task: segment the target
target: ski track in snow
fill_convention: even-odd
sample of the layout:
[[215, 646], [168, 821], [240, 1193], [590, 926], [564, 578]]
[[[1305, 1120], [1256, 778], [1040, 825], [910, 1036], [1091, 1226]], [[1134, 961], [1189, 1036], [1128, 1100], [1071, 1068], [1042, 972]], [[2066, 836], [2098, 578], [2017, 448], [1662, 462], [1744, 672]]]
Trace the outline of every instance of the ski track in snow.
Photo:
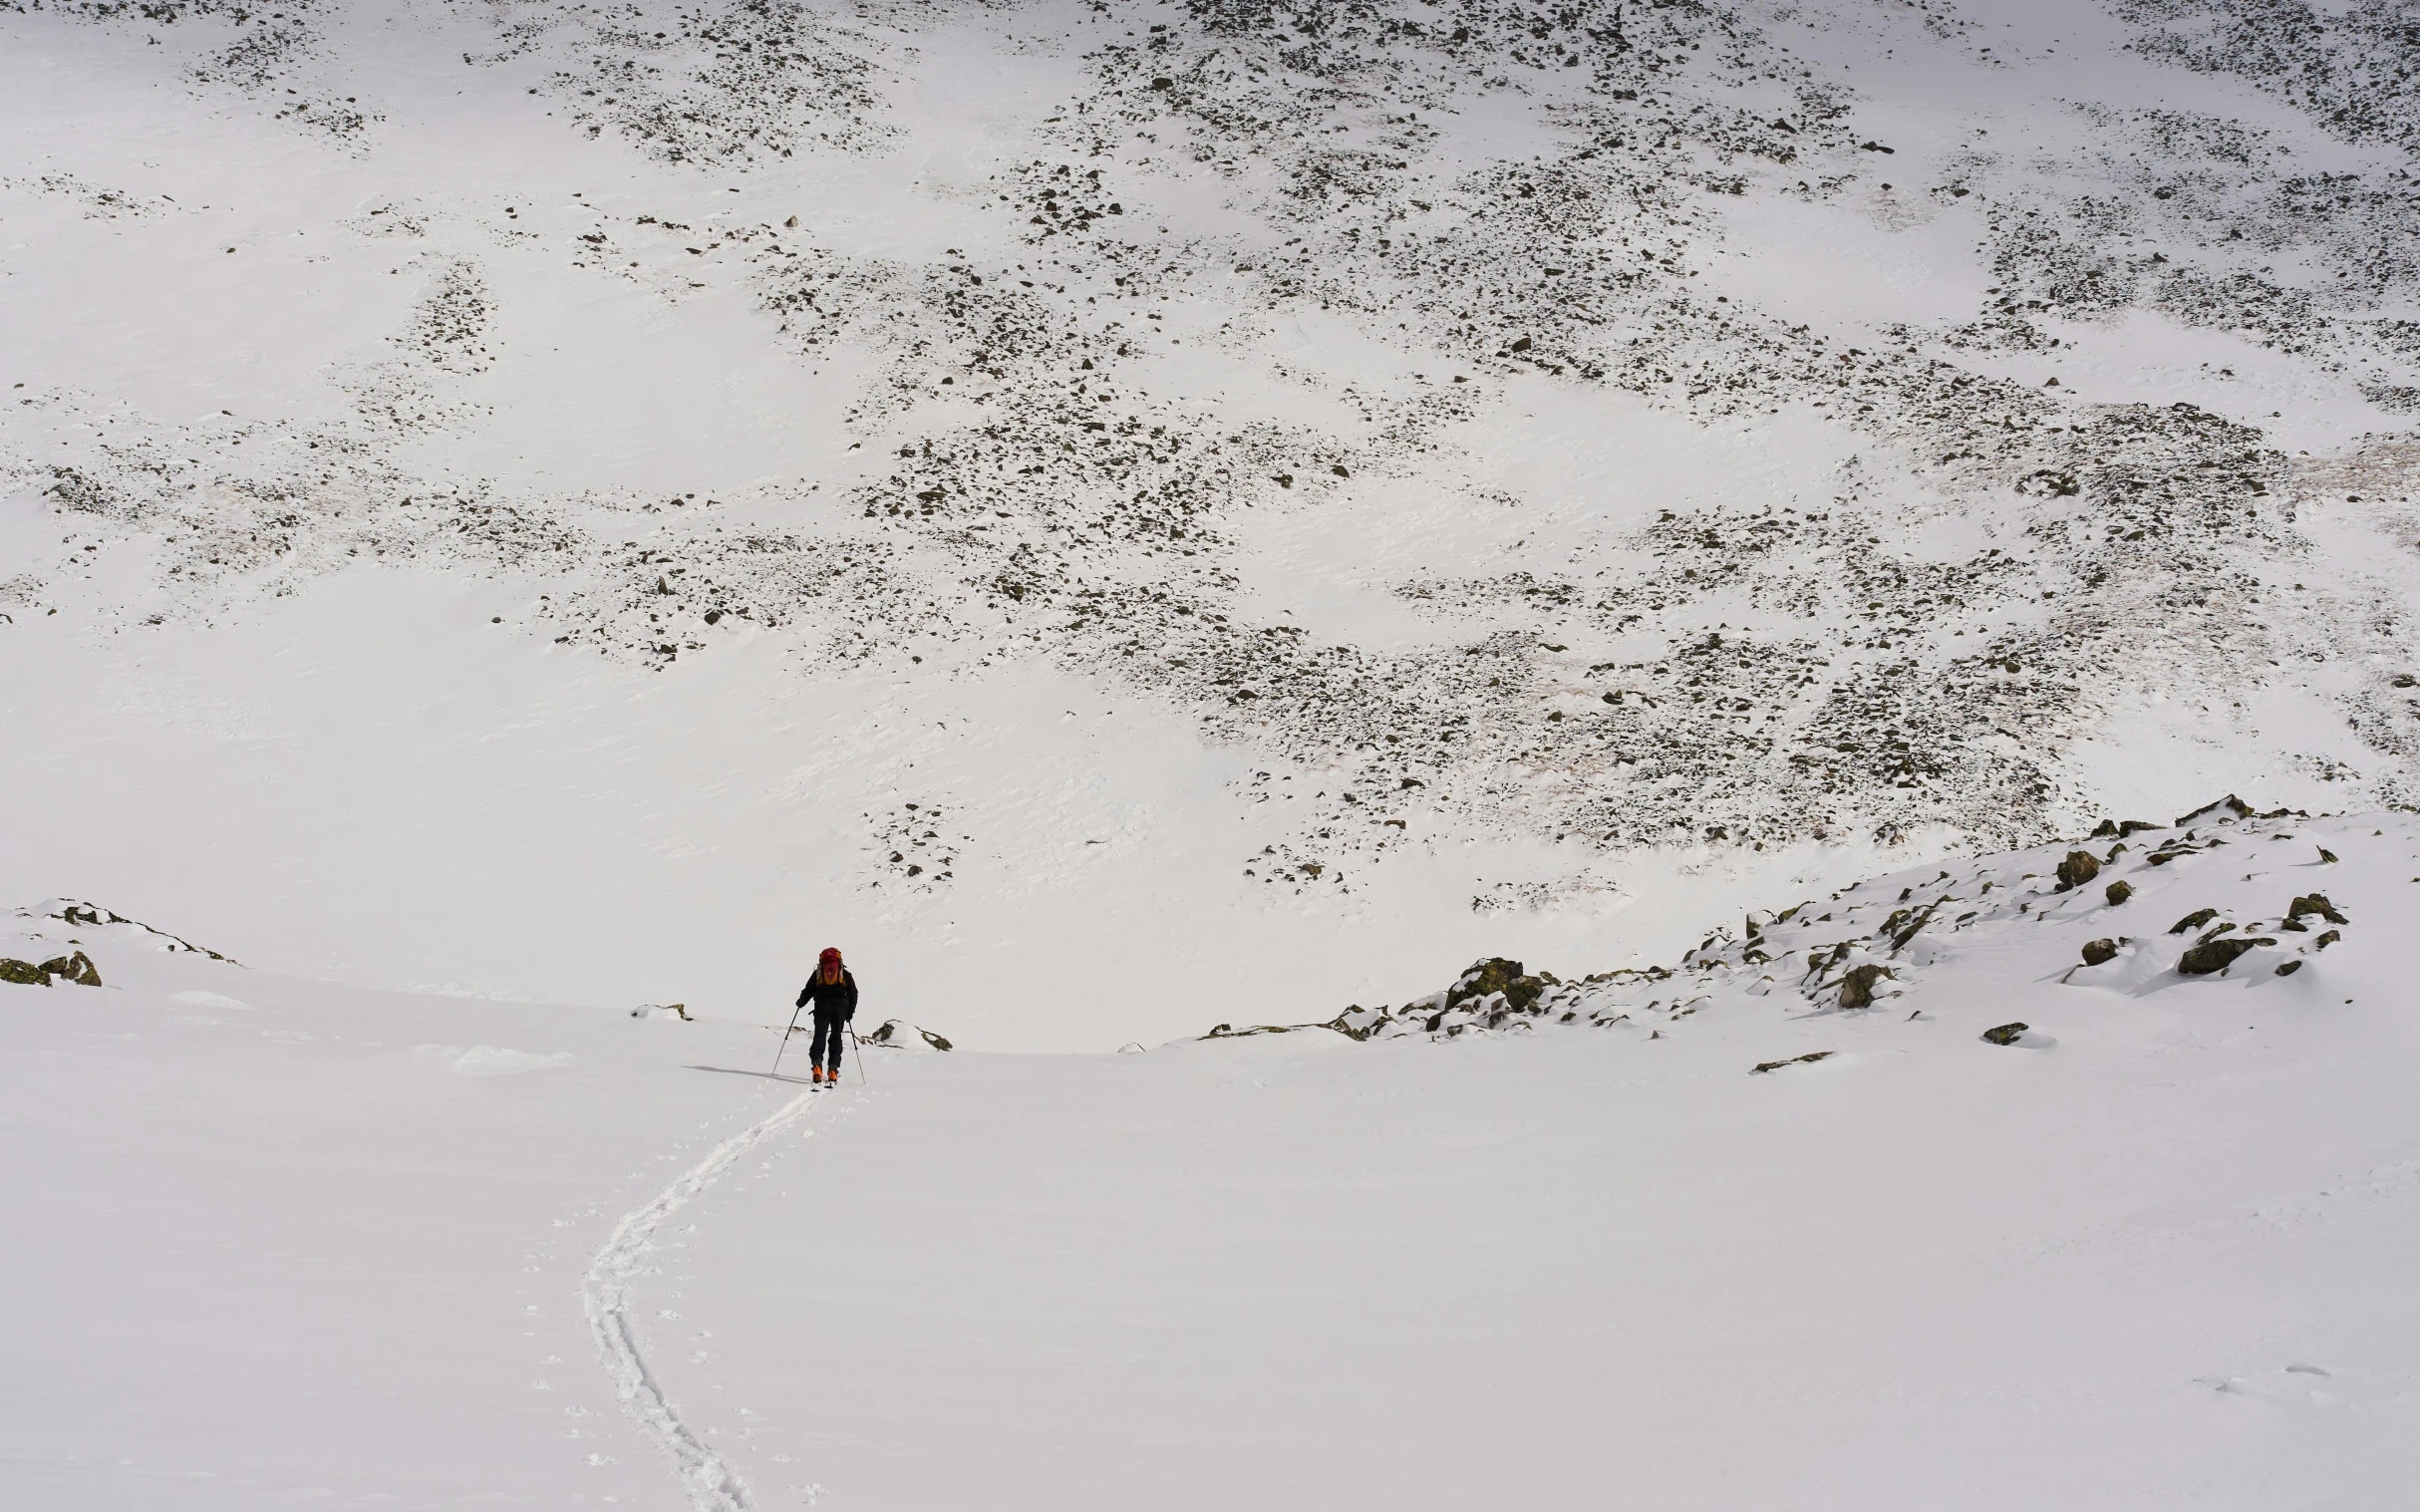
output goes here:
[[583, 1309], [605, 1369], [626, 1412], [671, 1455], [697, 1512], [745, 1512], [751, 1504], [745, 1483], [683, 1420], [649, 1367], [628, 1313], [636, 1279], [644, 1273], [656, 1228], [715, 1182], [740, 1156], [804, 1112], [818, 1094], [811, 1088], [721, 1144], [642, 1207], [625, 1215], [591, 1262], [582, 1280]]

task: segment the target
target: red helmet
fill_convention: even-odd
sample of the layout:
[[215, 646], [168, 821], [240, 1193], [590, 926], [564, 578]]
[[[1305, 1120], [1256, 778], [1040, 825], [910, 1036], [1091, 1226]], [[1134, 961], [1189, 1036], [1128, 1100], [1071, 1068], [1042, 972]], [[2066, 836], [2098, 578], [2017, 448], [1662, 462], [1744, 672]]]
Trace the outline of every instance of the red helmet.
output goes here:
[[841, 960], [841, 952], [835, 947], [827, 947], [820, 953], [819, 962], [834, 962]]

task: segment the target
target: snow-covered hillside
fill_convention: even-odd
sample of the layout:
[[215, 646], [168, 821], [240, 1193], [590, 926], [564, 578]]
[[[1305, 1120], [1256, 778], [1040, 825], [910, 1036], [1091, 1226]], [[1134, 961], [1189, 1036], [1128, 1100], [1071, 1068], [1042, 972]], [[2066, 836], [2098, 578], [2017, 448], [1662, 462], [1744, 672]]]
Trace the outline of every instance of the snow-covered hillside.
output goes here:
[[[69, 1511], [343, 1504], [897, 1508], [2378, 1508], [2420, 1483], [2420, 1129], [2407, 973], [2420, 873], [2420, 262], [2413, 14], [2384, 0], [1501, 4], [1501, 0], [0, 0], [0, 899], [48, 899], [0, 922], [0, 1504]], [[800, 975], [837, 942], [888, 1035], [837, 1089], [769, 1073]]]
[[[5, 1395], [0, 1470], [12, 1506], [250, 1509], [295, 1502], [735, 1508], [1568, 1506], [1631, 1500], [1683, 1508], [2388, 1507], [2420, 1476], [2420, 1316], [2407, 1277], [2420, 1232], [2420, 1107], [2408, 1093], [2417, 1034], [2406, 980], [2420, 825], [2404, 814], [2310, 821], [2212, 814], [2134, 835], [2090, 883], [2060, 890], [2057, 847], [1869, 880], [1641, 979], [1581, 983], [1570, 1023], [1472, 999], [1432, 1034], [1260, 1033], [1091, 1057], [881, 1051], [833, 1091], [767, 1078], [778, 1026], [380, 994], [241, 967], [86, 904], [28, 909], [0, 940], [16, 960], [86, 951], [104, 985], [0, 986]], [[1890, 965], [1867, 1010], [1798, 990], [1807, 954]], [[2260, 931], [2226, 973], [2179, 974], [2183, 949]], [[2117, 958], [2085, 967], [2083, 941], [2107, 938]]]
[[[1753, 895], [1824, 891], [1903, 858], [2037, 841], [2105, 808], [2170, 812], [2207, 790], [2320, 810], [2407, 800], [2415, 772], [2408, 415], [2416, 393], [2409, 41], [2391, 6], [1505, 6], [1488, 3], [578, 6], [13, 2], [0, 12], [0, 599], [8, 880], [20, 895], [90, 893], [323, 976], [530, 997], [688, 997], [713, 1012], [761, 1012], [806, 949], [846, 937], [896, 990], [951, 1002], [978, 1043], [1084, 1046], [1354, 997], [1393, 1001], [1484, 952], [1585, 969], [1653, 959]], [[1085, 962], [1042, 988], [1001, 969], [1014, 955]], [[1168, 976], [1163, 1013], [1108, 985], [1151, 967]], [[1239, 979], [1293, 1000], [1243, 1013]]]

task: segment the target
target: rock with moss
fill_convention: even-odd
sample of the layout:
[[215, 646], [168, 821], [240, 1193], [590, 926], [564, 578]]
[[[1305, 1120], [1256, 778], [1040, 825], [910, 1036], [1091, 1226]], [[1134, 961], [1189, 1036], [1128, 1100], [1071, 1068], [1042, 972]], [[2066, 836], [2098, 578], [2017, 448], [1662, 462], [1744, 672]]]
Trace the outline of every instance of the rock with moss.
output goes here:
[[2187, 915], [2174, 924], [2168, 932], [2173, 935], [2186, 933], [2207, 924], [2217, 917], [2219, 911], [2215, 908], [2203, 908]]
[[1985, 1042], [2001, 1046], [2011, 1045], [2029, 1029], [2029, 1025], [2021, 1022], [2013, 1022], [1986, 1030], [1980, 1037]]
[[2081, 956], [2083, 964], [2088, 967], [2104, 964], [2117, 956], [2119, 947], [2115, 940], [2106, 938], [2089, 941], [2082, 947]]
[[2092, 881], [2101, 869], [2101, 861], [2086, 850], [2072, 850], [2065, 856], [2056, 868], [2057, 891], [2068, 891]]
[[2316, 915], [2328, 923], [2338, 925], [2348, 924], [2349, 920], [2341, 914], [2324, 894], [2315, 893], [2294, 898], [2287, 912], [2286, 921], [2289, 925], [2297, 922], [2306, 915]]
[[2121, 880], [2110, 883], [2105, 890], [2106, 901], [2111, 906], [2123, 905], [2133, 896], [2134, 888], [2130, 883]]
[[95, 964], [84, 951], [78, 950], [71, 955], [52, 959], [43, 963], [39, 969], [54, 978], [78, 985], [97, 987], [104, 986]]
[[1870, 962], [1850, 969], [1842, 978], [1839, 1003], [1843, 1009], [1861, 1009], [1871, 1007], [1875, 998], [1875, 989], [1883, 979], [1896, 980], [1895, 975], [1884, 965]]
[[2184, 975], [2207, 975], [2225, 971], [2235, 961], [2255, 948], [2273, 945], [2277, 942], [2272, 938], [2237, 936], [2207, 939], [2185, 951], [2178, 963], [2178, 971]]
[[50, 986], [50, 977], [43, 968], [32, 963], [10, 958], [0, 958], [0, 983], [40, 986]]
[[1464, 972], [1447, 994], [1445, 1008], [1450, 1010], [1466, 1002], [1499, 993], [1504, 995], [1507, 1007], [1514, 1012], [1524, 1012], [1542, 996], [1548, 979], [1526, 973], [1522, 963], [1504, 958], [1487, 958], [1475, 963]]

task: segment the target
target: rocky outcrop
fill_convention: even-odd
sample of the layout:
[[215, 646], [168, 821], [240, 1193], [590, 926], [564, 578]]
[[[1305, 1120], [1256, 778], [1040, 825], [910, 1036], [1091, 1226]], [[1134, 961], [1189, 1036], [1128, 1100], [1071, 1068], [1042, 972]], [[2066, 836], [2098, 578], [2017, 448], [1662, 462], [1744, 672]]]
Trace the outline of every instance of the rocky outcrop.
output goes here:
[[1892, 971], [1878, 963], [1867, 963], [1850, 969], [1842, 978], [1839, 1003], [1843, 1009], [1859, 1009], [1871, 1007], [1874, 1001], [1875, 989], [1880, 981], [1887, 979], [1896, 980]]
[[2235, 961], [2255, 948], [2276, 944], [2273, 938], [2235, 936], [2222, 938], [2207, 939], [2185, 951], [2178, 963], [2178, 972], [2189, 976], [2208, 975], [2224, 971]]
[[[915, 1049], [920, 1047], [941, 1053], [953, 1050], [952, 1042], [938, 1034], [893, 1018], [860, 1038], [863, 1045], [900, 1049]], [[1219, 1036], [1214, 1030], [1212, 1037]]]
[[56, 957], [39, 964], [8, 958], [0, 958], [0, 982], [22, 985], [49, 986], [61, 982], [98, 988], [104, 985], [95, 964], [83, 950], [77, 950], [71, 955]]
[[2072, 850], [2064, 857], [2056, 868], [2057, 890], [2063, 892], [2079, 887], [2093, 880], [2101, 869], [2101, 861], [2086, 850]]
[[40, 969], [51, 977], [77, 985], [100, 987], [103, 983], [95, 964], [83, 950], [77, 950], [72, 955], [60, 957], [44, 962]]
[[2315, 894], [2296, 896], [2287, 910], [2286, 923], [2292, 925], [2307, 915], [2317, 915], [2329, 924], [2346, 925], [2350, 921], [2339, 912], [2324, 894]]

